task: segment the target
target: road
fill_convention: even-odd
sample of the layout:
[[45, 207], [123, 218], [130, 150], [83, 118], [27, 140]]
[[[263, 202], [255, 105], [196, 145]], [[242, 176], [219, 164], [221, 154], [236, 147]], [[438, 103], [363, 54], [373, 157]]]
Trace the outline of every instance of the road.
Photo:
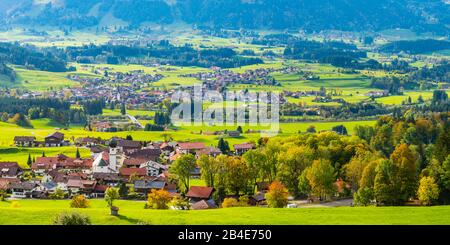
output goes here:
[[135, 117], [129, 114], [126, 114], [131, 121], [135, 124], [139, 126], [139, 127], [143, 129], [144, 127]]

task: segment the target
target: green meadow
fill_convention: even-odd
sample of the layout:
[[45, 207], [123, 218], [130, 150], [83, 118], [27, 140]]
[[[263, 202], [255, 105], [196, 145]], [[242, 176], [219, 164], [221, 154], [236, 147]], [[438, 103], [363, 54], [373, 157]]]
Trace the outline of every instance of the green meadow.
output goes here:
[[93, 224], [102, 225], [114, 224], [119, 225], [147, 224], [152, 225], [189, 225], [207, 224], [212, 225], [224, 225], [228, 224], [239, 225], [262, 225], [267, 224], [276, 225], [280, 224], [305, 225], [323, 225], [327, 224], [340, 225], [358, 224], [363, 225], [392, 225], [409, 224], [413, 225], [424, 224], [449, 224], [450, 206], [422, 207], [319, 207], [284, 209], [276, 209], [257, 207], [216, 209], [196, 211], [192, 210], [187, 211], [169, 210], [156, 210], [144, 209], [144, 202], [119, 200], [114, 204], [120, 208], [120, 215], [116, 217], [109, 215], [109, 210], [104, 200], [90, 200], [91, 207], [84, 209], [77, 209], [69, 208], [69, 200], [20, 200], [13, 204], [14, 201], [0, 202], [0, 224], [5, 225], [9, 224], [16, 225], [24, 224], [33, 225], [52, 224], [54, 217], [61, 212], [79, 212], [89, 216]]

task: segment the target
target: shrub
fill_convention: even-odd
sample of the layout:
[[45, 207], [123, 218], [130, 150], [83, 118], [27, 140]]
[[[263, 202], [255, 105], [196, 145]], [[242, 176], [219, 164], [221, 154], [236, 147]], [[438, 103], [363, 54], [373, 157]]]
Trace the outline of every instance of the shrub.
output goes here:
[[239, 201], [234, 198], [225, 198], [222, 204], [222, 208], [239, 207]]
[[2, 190], [0, 190], [0, 201], [5, 201], [7, 196], [7, 195], [6, 191]]
[[288, 200], [288, 192], [284, 185], [277, 181], [275, 181], [269, 186], [269, 190], [267, 194], [265, 195], [268, 206], [272, 208], [282, 208], [287, 206]]
[[373, 190], [367, 187], [363, 187], [365, 188], [360, 188], [354, 195], [354, 201], [356, 205], [361, 206], [368, 206], [374, 198], [374, 194]]
[[56, 225], [91, 225], [91, 222], [89, 217], [85, 215], [78, 213], [75, 212], [71, 213], [62, 213], [56, 216], [53, 223]]
[[186, 199], [181, 198], [177, 197], [174, 197], [176, 198], [173, 198], [169, 205], [169, 206], [175, 208], [173, 209], [182, 210], [189, 210], [190, 206], [189, 201]]
[[156, 209], [168, 209], [168, 205], [171, 200], [170, 193], [165, 190], [158, 190], [152, 189], [151, 193], [149, 194], [148, 195], [148, 201], [146, 204], [145, 208]]
[[54, 193], [49, 194], [49, 198], [54, 199], [64, 199], [66, 196], [64, 191], [59, 188], [57, 188]]
[[77, 195], [72, 198], [70, 205], [71, 208], [88, 208], [90, 205], [90, 203], [84, 195]]

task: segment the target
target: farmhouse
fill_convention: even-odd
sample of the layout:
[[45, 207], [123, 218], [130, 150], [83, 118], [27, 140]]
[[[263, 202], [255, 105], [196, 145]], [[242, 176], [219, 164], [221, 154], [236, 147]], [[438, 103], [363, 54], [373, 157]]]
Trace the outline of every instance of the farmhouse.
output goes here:
[[168, 167], [157, 162], [152, 161], [148, 161], [142, 164], [138, 167], [146, 169], [147, 171], [148, 176], [150, 176], [154, 177], [158, 176], [164, 172], [168, 170]]
[[68, 180], [67, 186], [71, 193], [74, 194], [89, 194], [93, 192], [96, 186], [97, 182], [94, 180], [71, 179]]
[[196, 153], [196, 157], [198, 158], [203, 155], [207, 155], [210, 156], [215, 157], [223, 153], [220, 150], [220, 149], [213, 147], [208, 147], [197, 151]]
[[0, 177], [3, 178], [15, 178], [21, 174], [22, 173], [22, 169], [19, 166], [17, 162], [0, 162]]
[[35, 183], [29, 182], [12, 182], [10, 186], [12, 194], [11, 197], [16, 198], [27, 198], [31, 197], [33, 189], [37, 186]]
[[19, 147], [31, 147], [35, 146], [36, 137], [32, 136], [15, 136], [14, 139], [14, 144]]
[[64, 145], [64, 134], [59, 132], [54, 132], [56, 133], [51, 134], [46, 137], [45, 138], [45, 145], [48, 147], [58, 147]]
[[255, 145], [251, 143], [245, 143], [241, 144], [237, 144], [233, 145], [235, 152], [236, 155], [241, 155], [250, 150], [255, 149]]

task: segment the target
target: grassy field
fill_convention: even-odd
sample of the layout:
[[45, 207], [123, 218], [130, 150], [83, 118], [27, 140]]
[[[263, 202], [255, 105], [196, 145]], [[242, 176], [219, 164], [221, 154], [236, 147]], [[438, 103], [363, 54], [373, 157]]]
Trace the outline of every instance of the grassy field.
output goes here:
[[249, 225], [256, 224], [272, 224], [276, 225], [287, 224], [308, 224], [312, 225], [325, 224], [337, 224], [341, 225], [356, 224], [450, 224], [450, 206], [422, 207], [356, 207], [320, 208], [274, 209], [254, 207], [221, 209], [197, 211], [151, 210], [144, 209], [144, 202], [132, 201], [118, 201], [114, 204], [120, 208], [120, 216], [116, 217], [111, 216], [104, 200], [91, 200], [91, 207], [86, 209], [71, 209], [67, 200], [58, 201], [50, 200], [21, 200], [13, 206], [11, 202], [0, 202], [0, 224], [4, 225], [9, 224], [52, 224], [53, 218], [58, 214], [62, 212], [78, 211], [89, 216], [94, 224], [112, 224], [117, 225], [121, 224], [126, 225], [142, 223], [158, 225], [163, 224], [210, 224], [245, 224]]

